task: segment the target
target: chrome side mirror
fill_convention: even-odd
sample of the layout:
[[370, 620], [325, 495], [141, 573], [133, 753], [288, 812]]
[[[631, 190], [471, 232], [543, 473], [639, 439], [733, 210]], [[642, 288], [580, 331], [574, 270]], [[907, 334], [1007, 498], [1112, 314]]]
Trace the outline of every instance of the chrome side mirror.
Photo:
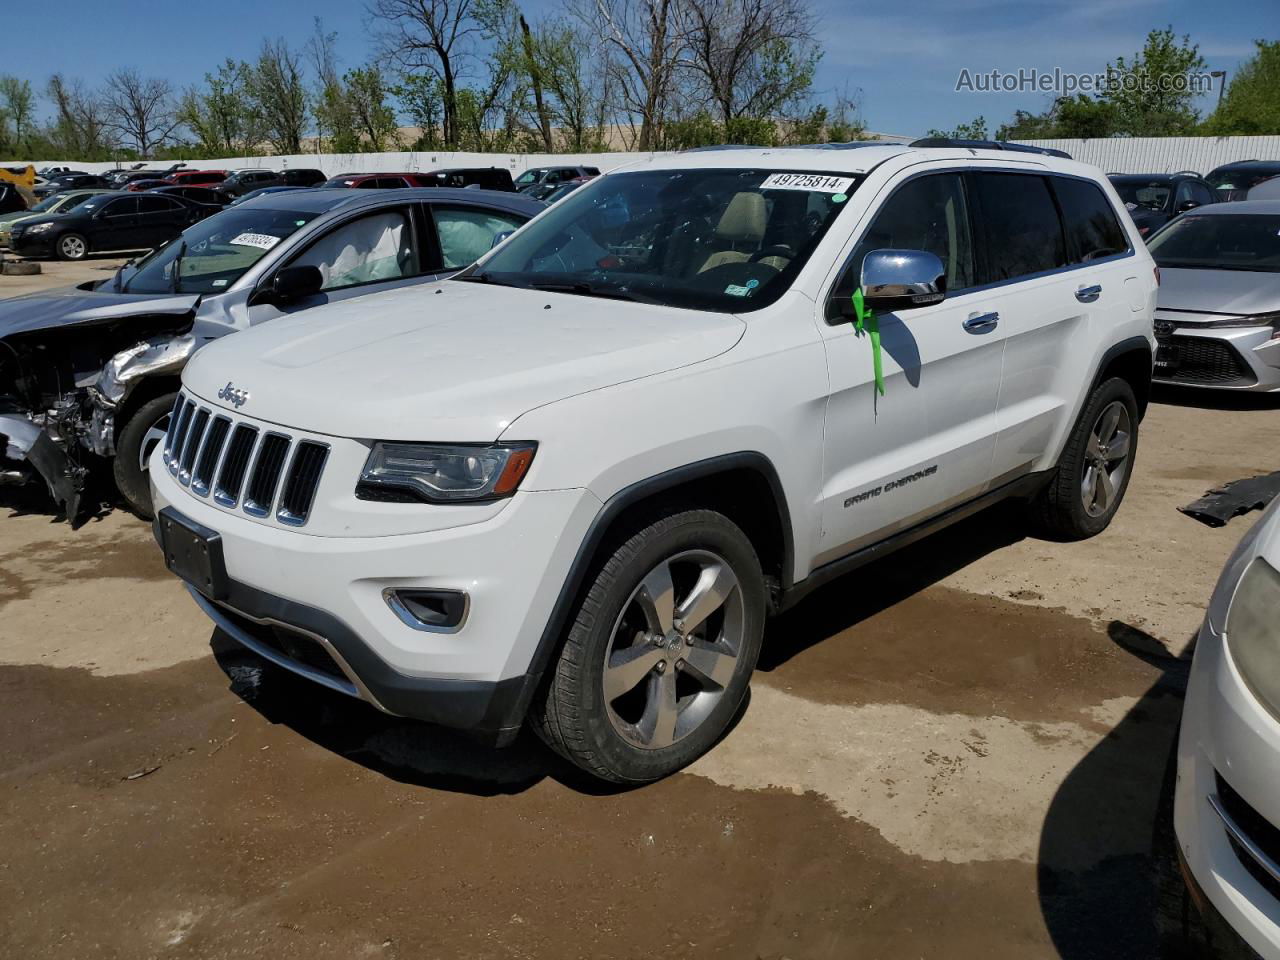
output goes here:
[[895, 311], [939, 303], [945, 299], [946, 283], [946, 270], [939, 257], [927, 251], [879, 249], [869, 252], [863, 262], [861, 282], [866, 307], [887, 311]]

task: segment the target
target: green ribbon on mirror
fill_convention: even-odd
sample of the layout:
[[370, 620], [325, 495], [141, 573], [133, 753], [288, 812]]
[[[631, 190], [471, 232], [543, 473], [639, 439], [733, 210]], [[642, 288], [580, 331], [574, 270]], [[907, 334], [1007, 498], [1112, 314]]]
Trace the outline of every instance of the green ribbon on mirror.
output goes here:
[[882, 397], [885, 393], [880, 334], [877, 321], [872, 310], [865, 307], [863, 290], [859, 287], [853, 292], [852, 301], [856, 318], [854, 326], [859, 336], [866, 332], [869, 337], [872, 353], [875, 389]]

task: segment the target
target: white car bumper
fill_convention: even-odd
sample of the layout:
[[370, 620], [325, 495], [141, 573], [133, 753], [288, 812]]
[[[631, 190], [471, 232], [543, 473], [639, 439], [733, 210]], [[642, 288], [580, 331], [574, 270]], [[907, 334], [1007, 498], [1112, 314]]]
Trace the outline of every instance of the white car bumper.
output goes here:
[[[166, 518], [195, 523], [216, 535], [226, 572], [227, 592], [216, 600], [193, 593], [202, 607], [234, 638], [298, 673], [367, 700], [385, 711], [506, 738], [518, 727], [529, 698], [533, 661], [573, 561], [602, 504], [585, 489], [519, 493], [495, 509], [489, 505], [478, 522], [415, 533], [359, 537], [321, 536], [216, 505], [166, 470], [158, 450], [150, 466], [158, 538]], [[466, 614], [456, 629], [437, 630], [411, 626], [388, 602], [386, 591], [410, 588], [457, 591], [466, 594]]]

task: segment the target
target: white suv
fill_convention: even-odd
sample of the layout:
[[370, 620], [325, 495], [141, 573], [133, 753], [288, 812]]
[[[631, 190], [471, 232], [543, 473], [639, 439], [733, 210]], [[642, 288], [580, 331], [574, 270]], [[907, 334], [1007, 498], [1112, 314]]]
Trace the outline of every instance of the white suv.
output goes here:
[[989, 150], [872, 145], [853, 150], [745, 149], [666, 156], [600, 177], [530, 222], [456, 280], [370, 295], [274, 322], [203, 348], [186, 369], [170, 432], [151, 462], [157, 534], [170, 566], [217, 625], [262, 656], [388, 712], [472, 730], [502, 744], [528, 719], [550, 746], [593, 774], [622, 783], [654, 780], [710, 749], [741, 706], [768, 618], [821, 584], [1003, 497], [1029, 498], [1039, 527], [1059, 539], [1088, 537], [1106, 528], [1126, 490], [1151, 377], [1157, 271], [1117, 196], [1097, 169], [1054, 157]]

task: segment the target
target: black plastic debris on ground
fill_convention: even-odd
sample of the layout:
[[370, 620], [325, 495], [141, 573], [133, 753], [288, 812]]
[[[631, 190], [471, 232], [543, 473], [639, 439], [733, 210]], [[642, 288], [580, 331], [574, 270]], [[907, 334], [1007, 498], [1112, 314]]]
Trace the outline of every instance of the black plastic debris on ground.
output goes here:
[[1264, 509], [1280, 492], [1280, 471], [1234, 481], [1212, 489], [1199, 499], [1178, 509], [1182, 512], [1211, 527], [1222, 527], [1232, 518], [1252, 511]]

